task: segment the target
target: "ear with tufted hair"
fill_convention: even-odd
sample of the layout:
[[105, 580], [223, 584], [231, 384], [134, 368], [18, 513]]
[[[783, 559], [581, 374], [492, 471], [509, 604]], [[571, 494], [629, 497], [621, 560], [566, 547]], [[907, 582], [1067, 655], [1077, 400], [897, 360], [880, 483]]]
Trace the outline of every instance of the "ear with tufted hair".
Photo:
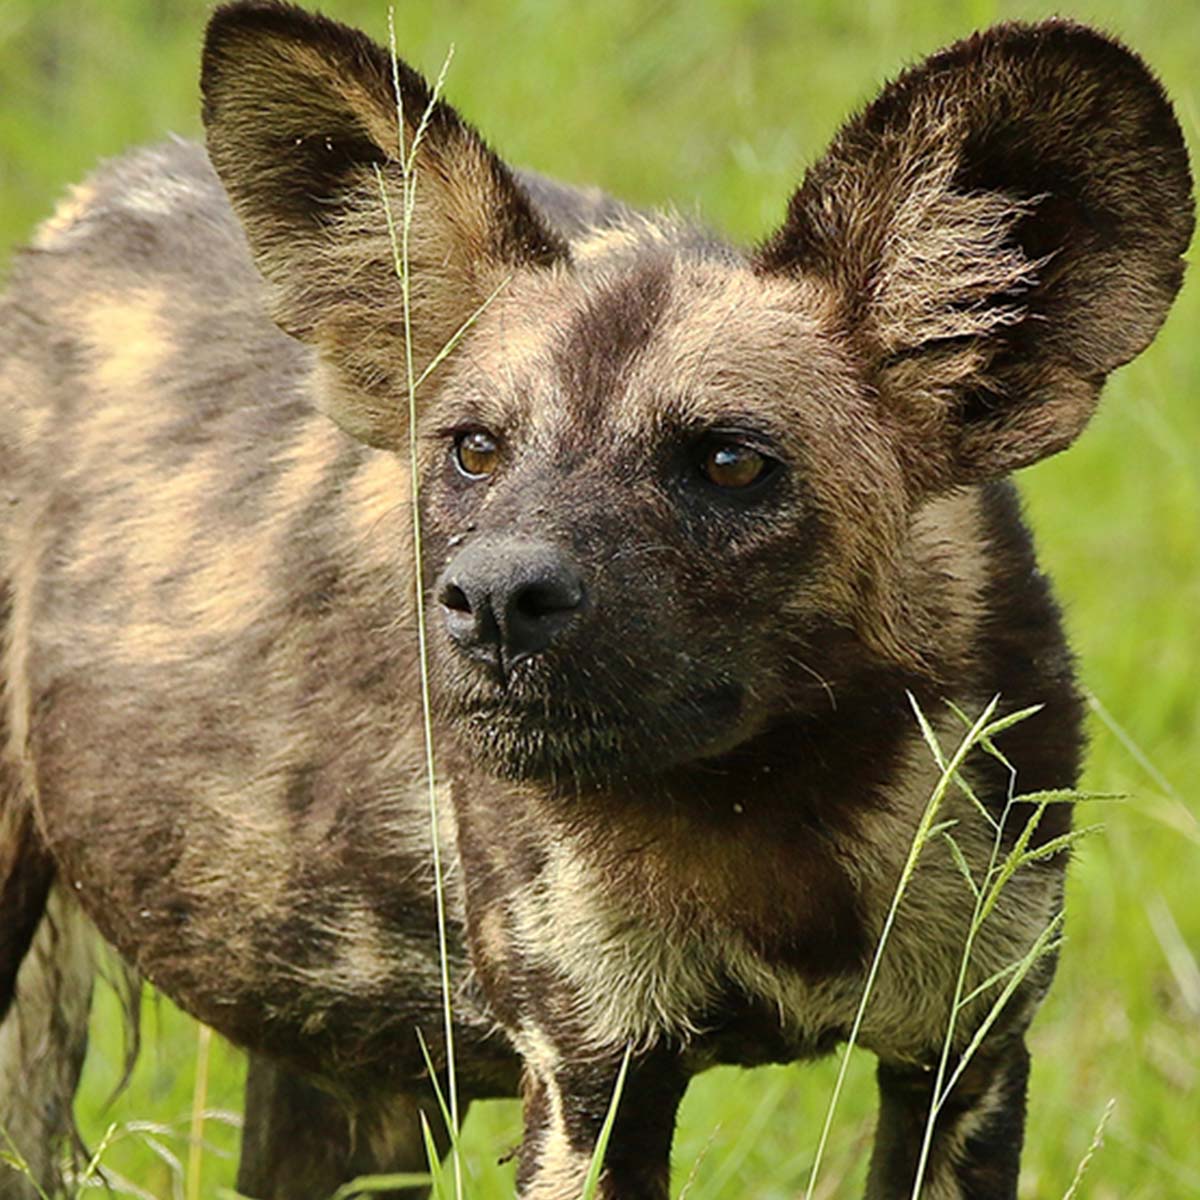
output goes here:
[[1052, 20], [1038, 25], [1003, 24], [945, 49], [904, 74], [845, 127], [793, 196], [784, 226], [757, 251], [758, 270], [799, 274], [817, 281], [831, 294], [840, 327], [854, 345], [892, 428], [915, 493], [927, 493], [1004, 474], [1066, 447], [1093, 413], [1106, 374], [1139, 353], [1156, 334], [1178, 289], [1194, 219], [1190, 174], [1180, 130], [1159, 84], [1137, 56], [1094, 30]]
[[403, 312], [391, 237], [376, 170], [382, 171], [398, 225], [403, 191], [402, 140], [406, 154], [423, 119], [425, 126], [414, 166], [415, 206], [408, 243], [415, 369], [418, 375], [502, 280], [518, 268], [546, 266], [567, 256], [564, 244], [540, 221], [510, 172], [451, 107], [433, 98], [424, 78], [357, 31], [276, 0], [245, 0], [218, 8], [209, 25], [201, 73], [209, 154], [244, 227], [256, 261], [269, 286], [274, 317], [285, 331], [317, 347], [329, 370], [322, 399], [331, 415], [352, 434], [375, 445], [392, 446], [402, 437], [405, 352]]

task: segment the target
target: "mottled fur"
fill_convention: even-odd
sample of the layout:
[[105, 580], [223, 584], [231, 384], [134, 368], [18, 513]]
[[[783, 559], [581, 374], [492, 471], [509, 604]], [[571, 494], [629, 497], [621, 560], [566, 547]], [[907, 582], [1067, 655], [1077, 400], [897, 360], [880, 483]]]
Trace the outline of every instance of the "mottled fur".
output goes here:
[[[356, 1172], [420, 1168], [417, 1109], [430, 1103], [416, 1029], [443, 1060], [414, 610], [404, 322], [379, 180], [398, 211], [404, 180], [398, 159], [426, 109], [411, 245], [413, 356], [420, 373], [465, 324], [471, 328], [421, 388], [417, 436], [459, 1077], [466, 1098], [522, 1089], [527, 1112], [518, 1183], [526, 1200], [576, 1196], [626, 1047], [631, 1067], [601, 1183], [606, 1197], [665, 1197], [673, 1115], [691, 1074], [713, 1063], [782, 1061], [824, 1054], [846, 1037], [898, 875], [937, 772], [912, 719], [910, 692], [951, 742], [959, 727], [940, 702], [1047, 706], [1002, 738], [1022, 791], [1072, 784], [1082, 743], [1071, 659], [1006, 473], [1065, 447], [1089, 419], [1105, 376], [1150, 341], [1174, 296], [1192, 223], [1190, 178], [1179, 132], [1160, 88], [1136, 56], [1092, 31], [1063, 22], [1001, 26], [961, 42], [906, 73], [848, 125], [802, 183], [777, 234], [745, 252], [692, 227], [510, 169], [411, 71], [353, 31], [270, 0], [222, 7], [210, 26], [202, 76], [208, 150], [177, 142], [113, 162], [69, 197], [18, 260], [0, 311], [0, 551], [4, 597], [0, 1010], [17, 1000], [0, 1034], [0, 1068], [27, 1069], [31, 1020], [54, 1053], [41, 1090], [60, 1099], [74, 1086], [89, 974], [71, 930], [85, 912], [134, 969], [252, 1054], [240, 1189], [261, 1198], [322, 1195]], [[908, 1195], [967, 924], [967, 888], [947, 846], [926, 850], [890, 941], [860, 1041], [879, 1056], [882, 1109], [867, 1193], [875, 1200]], [[940, 1115], [925, 1196], [979, 1200], [1014, 1196], [1028, 1067], [1022, 1037], [1054, 969], [1044, 959], [1017, 992]], [[969, 988], [1021, 957], [1061, 908], [1062, 854], [1019, 873], [976, 941]], [[717, 488], [700, 471], [710, 446], [747, 448], [774, 466], [755, 489]], [[952, 792], [945, 806], [966, 862], [981, 876], [993, 831], [965, 796]], [[46, 1180], [66, 1109], [45, 1129], [1, 1105]], [[495, 469], [474, 479], [455, 466], [456, 440], [469, 431], [492, 438]], [[995, 817], [1013, 782], [991, 759], [972, 768], [975, 791]], [[985, 995], [959, 1019], [952, 1052], [961, 1054], [989, 1001]], [[1042, 842], [1068, 828], [1057, 805], [1034, 834]], [[56, 906], [28, 954], [51, 885]]]

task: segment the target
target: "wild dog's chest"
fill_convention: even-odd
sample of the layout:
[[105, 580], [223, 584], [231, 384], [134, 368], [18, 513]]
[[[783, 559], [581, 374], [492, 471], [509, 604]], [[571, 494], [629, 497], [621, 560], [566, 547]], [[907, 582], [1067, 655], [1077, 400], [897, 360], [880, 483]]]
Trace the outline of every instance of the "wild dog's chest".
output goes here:
[[[592, 810], [573, 824], [555, 824], [512, 797], [504, 821], [495, 820], [496, 795], [459, 805], [459, 846], [463, 862], [472, 957], [497, 1017], [518, 1040], [531, 1027], [583, 1052], [668, 1041], [684, 1047], [699, 1066], [722, 1061], [749, 1063], [814, 1056], [844, 1037], [852, 1024], [920, 808], [912, 799], [929, 795], [937, 769], [914, 751], [877, 805], [859, 812], [850, 841], [829, 822], [788, 822], [773, 811], [769, 829], [756, 822], [753, 793], [730, 803], [727, 817], [703, 821], [666, 815], [638, 821]], [[879, 1053], [913, 1055], [941, 1042], [970, 919], [972, 896], [952, 855], [940, 842], [924, 850], [879, 967], [859, 1041]], [[1021, 958], [1057, 909], [1057, 874], [1030, 872], [1013, 881], [1013, 903], [996, 912], [974, 940], [967, 982], [975, 987]], [[957, 845], [974, 873], [983, 877], [991, 834], [967, 799], [954, 794], [946, 800], [942, 814], [956, 823]]]
[[559, 826], [551, 837], [540, 822], [473, 822], [470, 810], [460, 816], [459, 848], [463, 858], [473, 959], [500, 1018], [511, 1030], [532, 1024], [582, 1048], [672, 1040], [690, 1043], [705, 1061], [783, 1061], [814, 1053], [841, 1030], [843, 980], [857, 977], [869, 948], [858, 891], [833, 842], [815, 835], [799, 841], [782, 830], [765, 839], [751, 812], [752, 800], [731, 801], [720, 822], [682, 821], [667, 815], [653, 820], [589, 822], [587, 833]]

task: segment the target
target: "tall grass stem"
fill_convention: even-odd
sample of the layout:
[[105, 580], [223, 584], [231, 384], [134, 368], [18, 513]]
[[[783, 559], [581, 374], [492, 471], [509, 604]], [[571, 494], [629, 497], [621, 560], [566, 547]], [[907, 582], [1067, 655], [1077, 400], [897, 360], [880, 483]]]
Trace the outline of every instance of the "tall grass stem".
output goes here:
[[201, 1024], [197, 1026], [196, 1047], [196, 1062], [188, 1146], [185, 1200], [201, 1200], [201, 1178], [203, 1158], [203, 1136], [206, 1111], [211, 1052], [212, 1030], [206, 1025]]
[[405, 357], [415, 609], [418, 644], [424, 751], [427, 783], [442, 998], [451, 1146], [456, 1200], [463, 1200], [463, 1172], [458, 1142], [459, 1112], [455, 1063], [452, 1001], [443, 870], [441, 858], [436, 768], [434, 751], [424, 596], [423, 551], [420, 507], [417, 423], [417, 375], [414, 362], [410, 264], [410, 236], [416, 201], [416, 156], [450, 64], [452, 49], [446, 58], [409, 146], [405, 144], [405, 113], [399, 73], [394, 7], [388, 6], [388, 28], [397, 116], [397, 133], [402, 179], [402, 206], [399, 239], [382, 172], [376, 167], [401, 292]]
[[821, 1164], [848, 1069], [850, 1056], [857, 1042], [867, 1006], [878, 974], [883, 953], [896, 918], [897, 913], [920, 854], [928, 840], [943, 799], [959, 769], [994, 715], [1000, 698], [994, 697], [968, 732], [950, 759], [946, 761], [935, 736], [915, 698], [910, 693], [909, 700], [925, 738], [942, 770], [923, 813], [912, 841], [873, 955], [863, 992], [841, 1060], [803, 1200], [813, 1200]]

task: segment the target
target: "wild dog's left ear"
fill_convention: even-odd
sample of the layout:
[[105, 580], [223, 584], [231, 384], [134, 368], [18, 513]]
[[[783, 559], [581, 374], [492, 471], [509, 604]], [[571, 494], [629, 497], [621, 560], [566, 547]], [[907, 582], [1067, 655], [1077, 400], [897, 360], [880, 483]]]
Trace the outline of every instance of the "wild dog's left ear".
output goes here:
[[884, 408], [916, 493], [925, 493], [1000, 475], [1062, 449], [1079, 434], [1094, 409], [1105, 374], [1139, 354], [1157, 331], [1179, 286], [1194, 219], [1188, 161], [1179, 128], [1159, 83], [1133, 53], [1087, 28], [1053, 20], [1042, 25], [1001, 25], [945, 49], [903, 75], [843, 129], [791, 200], [785, 225], [757, 252], [757, 269], [814, 278], [832, 297], [840, 328], [849, 337]]
[[566, 256], [566, 247], [543, 225], [508, 169], [451, 107], [434, 97], [422, 77], [357, 31], [278, 0], [242, 0], [218, 8], [208, 27], [201, 78], [209, 154], [244, 227], [256, 262], [269, 285], [273, 316], [285, 331], [317, 347], [328, 369], [320, 397], [328, 413], [351, 434], [377, 446], [396, 446], [405, 428], [405, 326], [394, 249], [377, 171], [382, 175], [397, 232], [402, 223], [403, 159], [408, 157], [418, 126], [424, 127], [414, 167], [415, 203], [408, 240], [414, 371], [419, 374], [504, 279], [518, 268], [550, 265]]

